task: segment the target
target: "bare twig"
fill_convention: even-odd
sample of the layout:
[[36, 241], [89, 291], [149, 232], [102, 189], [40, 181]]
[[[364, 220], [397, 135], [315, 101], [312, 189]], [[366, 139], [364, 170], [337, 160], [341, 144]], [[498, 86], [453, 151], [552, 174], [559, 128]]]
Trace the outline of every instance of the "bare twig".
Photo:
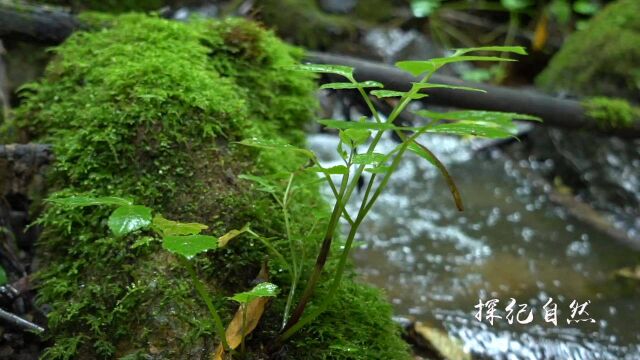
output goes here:
[[25, 330], [32, 331], [36, 333], [41, 333], [45, 331], [43, 327], [26, 320], [12, 313], [6, 311], [0, 308], [0, 319], [15, 326], [19, 327]]

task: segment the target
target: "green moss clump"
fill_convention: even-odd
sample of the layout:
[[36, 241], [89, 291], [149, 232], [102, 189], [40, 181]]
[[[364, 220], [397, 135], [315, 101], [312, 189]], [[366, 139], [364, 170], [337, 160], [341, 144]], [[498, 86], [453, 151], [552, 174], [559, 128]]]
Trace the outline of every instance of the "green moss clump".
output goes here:
[[577, 32], [569, 37], [562, 48], [554, 57], [546, 69], [537, 79], [537, 84], [544, 89], [551, 91], [567, 91], [577, 95], [596, 96], [600, 95], [626, 98], [632, 100], [640, 100], [638, 96], [640, 88], [640, 39], [640, 1], [634, 0], [618, 0], [609, 5], [588, 23], [587, 28]]
[[[282, 180], [303, 161], [288, 154], [253, 150], [233, 143], [253, 135], [304, 146], [303, 126], [311, 117], [315, 106], [313, 78], [302, 73], [283, 70], [303, 55], [254, 23], [238, 20], [177, 22], [136, 14], [100, 19], [109, 26], [96, 32], [77, 32], [58, 48], [42, 80], [23, 89], [26, 99], [16, 111], [15, 125], [23, 139], [52, 143], [57, 160], [49, 179], [56, 196], [84, 193], [133, 197], [137, 203], [149, 206], [174, 220], [205, 223], [217, 235], [251, 222], [253, 230], [275, 239], [273, 245], [287, 255], [288, 249], [281, 213], [274, 201], [237, 176], [249, 172]], [[43, 357], [49, 359], [158, 359], [203, 358], [211, 355], [217, 342], [206, 308], [192, 289], [188, 276], [173, 255], [161, 250], [158, 243], [131, 249], [135, 236], [112, 238], [104, 224], [109, 210], [98, 208], [67, 209], [45, 206], [39, 222], [44, 228], [39, 244], [44, 269], [40, 272], [39, 302], [51, 305], [48, 334], [52, 344]], [[408, 352], [390, 318], [391, 308], [374, 289], [354, 283], [349, 275], [331, 310], [291, 339], [282, 357], [289, 359], [408, 359]], [[228, 247], [199, 257], [195, 263], [226, 323], [237, 309], [225, 297], [249, 288], [268, 252], [261, 243], [244, 236], [234, 240]], [[296, 181], [297, 192], [290, 210], [294, 232], [303, 244], [306, 253], [303, 280], [310, 274], [328, 210], [312, 175], [300, 175]], [[275, 298], [247, 345], [257, 359], [279, 330], [285, 298]], [[287, 293], [290, 279], [282, 264], [270, 258], [271, 280]], [[321, 297], [327, 284], [327, 278], [316, 293]], [[335, 269], [335, 262], [327, 265], [328, 274]]]
[[584, 100], [582, 103], [585, 108], [587, 115], [598, 122], [601, 127], [606, 128], [622, 128], [630, 126], [640, 119], [640, 108], [635, 107], [625, 100], [621, 99], [602, 97], [594, 97]]

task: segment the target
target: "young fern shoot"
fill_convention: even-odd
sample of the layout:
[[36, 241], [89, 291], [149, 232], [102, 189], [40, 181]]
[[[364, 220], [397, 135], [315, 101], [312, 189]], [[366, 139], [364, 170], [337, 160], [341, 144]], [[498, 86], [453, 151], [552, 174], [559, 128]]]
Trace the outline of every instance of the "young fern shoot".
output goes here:
[[[315, 165], [308, 170], [322, 173], [333, 193], [335, 202], [314, 267], [297, 305], [278, 339], [279, 345], [292, 336], [305, 325], [311, 322], [327, 309], [339, 288], [351, 248], [359, 227], [389, 182], [392, 174], [398, 167], [403, 156], [409, 151], [432, 163], [445, 178], [457, 208], [463, 210], [461, 196], [452, 178], [444, 165], [431, 150], [417, 140], [421, 135], [434, 133], [491, 138], [502, 138], [515, 136], [517, 130], [513, 120], [540, 120], [533, 116], [510, 113], [478, 111], [458, 111], [446, 113], [438, 113], [421, 110], [416, 113], [432, 120], [424, 126], [397, 126], [393, 123], [412, 101], [428, 96], [423, 92], [436, 87], [467, 91], [484, 91], [474, 88], [430, 83], [431, 76], [446, 64], [467, 61], [514, 61], [500, 56], [481, 56], [474, 53], [485, 52], [511, 53], [526, 55], [525, 48], [519, 47], [492, 46], [479, 48], [459, 49], [452, 56], [422, 61], [403, 61], [396, 63], [397, 67], [419, 77], [406, 92], [385, 90], [383, 84], [373, 81], [358, 82], [354, 76], [354, 69], [346, 66], [310, 64], [295, 66], [296, 70], [344, 77], [348, 81], [324, 84], [321, 89], [357, 89], [372, 114], [373, 121], [366, 121], [365, 117], [356, 123], [337, 120], [319, 120], [320, 124], [339, 131], [340, 141], [336, 150], [345, 164], [328, 168], [322, 167], [314, 154], [308, 150], [258, 139], [242, 140], [243, 145], [297, 152], [306, 155]], [[305, 311], [323, 272], [341, 218], [345, 220], [350, 226], [329, 291], [310, 314]], [[398, 97], [399, 101], [385, 121], [374, 106], [365, 89], [376, 89], [369, 93], [379, 98]], [[360, 179], [365, 171], [370, 173], [356, 214], [349, 214], [344, 206], [350, 201]], [[377, 146], [384, 133], [392, 130], [400, 137], [401, 143], [388, 153], [377, 152]], [[334, 182], [330, 175], [337, 175], [341, 177], [340, 181]], [[366, 151], [362, 153], [357, 152], [360, 147], [365, 147]]]

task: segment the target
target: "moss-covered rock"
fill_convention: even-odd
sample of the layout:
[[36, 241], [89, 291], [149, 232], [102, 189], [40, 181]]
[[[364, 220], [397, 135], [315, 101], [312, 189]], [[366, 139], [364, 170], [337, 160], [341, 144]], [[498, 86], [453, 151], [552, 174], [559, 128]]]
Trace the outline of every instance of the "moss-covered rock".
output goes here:
[[[26, 100], [16, 112], [16, 124], [22, 139], [52, 143], [57, 160], [49, 179], [56, 196], [80, 193], [134, 197], [135, 202], [150, 206], [174, 220], [205, 222], [216, 235], [249, 223], [258, 232], [273, 239], [273, 244], [281, 253], [289, 254], [281, 212], [271, 197], [254, 189], [237, 175], [248, 172], [283, 181], [303, 161], [290, 155], [245, 148], [233, 143], [248, 137], [263, 137], [304, 146], [303, 124], [310, 119], [315, 103], [311, 77], [282, 69], [301, 57], [301, 52], [280, 42], [272, 33], [243, 20], [173, 22], [154, 17], [132, 14], [98, 20], [110, 26], [100, 31], [76, 33], [57, 49], [43, 80], [26, 88]], [[109, 235], [104, 221], [107, 210], [98, 208], [66, 209], [45, 206], [40, 221], [44, 229], [40, 242], [41, 262], [39, 301], [51, 305], [48, 331], [52, 344], [44, 356], [48, 359], [178, 359], [209, 358], [217, 342], [206, 308], [191, 288], [188, 277], [173, 255], [160, 250], [159, 244], [132, 248], [134, 236], [118, 239]], [[330, 310], [291, 339], [280, 354], [285, 359], [407, 359], [409, 354], [391, 319], [391, 308], [375, 289], [355, 283], [349, 275]], [[199, 275], [205, 280], [225, 321], [229, 321], [235, 310], [226, 297], [249, 288], [268, 252], [260, 242], [241, 236], [224, 249], [200, 256], [196, 262]], [[302, 242], [306, 255], [303, 280], [312, 267], [328, 209], [320, 194], [314, 177], [302, 174], [296, 177], [296, 194], [291, 204], [292, 234]], [[274, 300], [248, 344], [255, 359], [280, 329], [285, 301], [284, 296]], [[288, 293], [290, 277], [279, 260], [269, 258], [271, 280]], [[321, 298], [328, 283], [323, 282], [315, 295]], [[328, 263], [328, 273], [336, 265]]]
[[548, 91], [567, 91], [577, 95], [622, 97], [632, 100], [640, 100], [640, 16], [640, 1], [634, 0], [618, 0], [609, 5], [588, 23], [586, 28], [575, 33], [568, 38], [562, 48], [554, 57], [546, 69], [537, 79], [537, 84]]

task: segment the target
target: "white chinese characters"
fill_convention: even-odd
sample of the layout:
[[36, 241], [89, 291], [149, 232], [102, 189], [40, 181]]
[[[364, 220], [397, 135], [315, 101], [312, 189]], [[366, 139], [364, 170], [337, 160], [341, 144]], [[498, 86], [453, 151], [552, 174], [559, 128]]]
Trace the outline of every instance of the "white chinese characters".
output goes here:
[[[530, 324], [534, 319], [534, 309], [529, 309], [528, 304], [518, 304], [514, 298], [510, 298], [504, 310], [505, 313], [504, 318], [510, 326], [515, 323], [520, 324]], [[474, 317], [481, 322], [485, 321], [493, 326], [495, 321], [503, 319], [503, 317], [498, 310], [499, 299], [490, 299], [484, 302], [480, 299], [474, 307], [476, 310]], [[566, 320], [567, 324], [572, 324], [582, 322], [596, 323], [595, 319], [589, 317], [589, 313], [585, 310], [591, 301], [589, 300], [581, 304], [577, 300], [573, 300], [570, 304], [568, 317]], [[557, 326], [558, 322], [558, 305], [554, 302], [553, 298], [549, 298], [543, 306], [541, 312], [544, 322]]]

